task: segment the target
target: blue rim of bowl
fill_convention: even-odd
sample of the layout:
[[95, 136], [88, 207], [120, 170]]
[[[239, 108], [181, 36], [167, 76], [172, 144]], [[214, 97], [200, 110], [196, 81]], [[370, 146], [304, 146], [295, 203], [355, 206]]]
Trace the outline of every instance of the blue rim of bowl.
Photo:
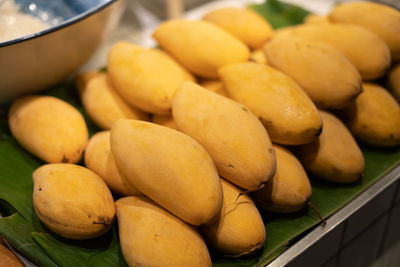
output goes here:
[[21, 37], [7, 41], [3, 42], [0, 42], [0, 48], [18, 43], [19, 43], [33, 39], [56, 31], [68, 26], [76, 23], [92, 15], [93, 15], [99, 11], [118, 1], [119, 0], [110, 0], [108, 2], [93, 8], [75, 17], [65, 21], [55, 26], [36, 33], [35, 33]]

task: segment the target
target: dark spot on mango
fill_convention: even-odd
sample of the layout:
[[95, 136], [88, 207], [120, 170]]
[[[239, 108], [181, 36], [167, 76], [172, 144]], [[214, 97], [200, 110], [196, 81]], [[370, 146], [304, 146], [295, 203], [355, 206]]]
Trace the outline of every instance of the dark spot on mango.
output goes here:
[[99, 216], [97, 217], [97, 221], [93, 221], [92, 224], [103, 224], [106, 228], [110, 227], [112, 223], [112, 219], [107, 217]]
[[246, 108], [243, 106], [241, 106], [241, 109], [246, 112], [248, 112], [247, 108]]
[[390, 134], [389, 137], [390, 139], [394, 139], [394, 134]]
[[39, 186], [38, 191], [42, 191], [42, 188], [40, 187]]
[[271, 155], [273, 153], [273, 149], [271, 148], [269, 148], [268, 151]]
[[64, 155], [63, 154], [62, 163], [68, 163], [69, 162], [68, 158]]
[[236, 168], [231, 164], [229, 164], [228, 167], [231, 168]]

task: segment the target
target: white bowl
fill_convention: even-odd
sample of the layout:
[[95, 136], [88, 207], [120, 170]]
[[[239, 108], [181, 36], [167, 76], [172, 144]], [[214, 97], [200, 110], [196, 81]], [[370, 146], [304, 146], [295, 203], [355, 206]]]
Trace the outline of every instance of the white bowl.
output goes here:
[[[73, 1], [58, 1], [61, 3], [75, 4], [81, 2], [79, 14], [73, 14], [73, 17], [67, 18], [59, 24], [40, 32], [9, 41], [4, 42], [0, 42], [0, 103], [5, 103], [23, 94], [35, 92], [48, 88], [64, 80], [79, 69], [90, 57], [95, 51], [97, 47], [105, 36], [117, 25], [124, 6], [124, 1], [120, 0], [75, 0]], [[28, 2], [36, 2], [46, 7], [45, 1], [31, 1]], [[54, 9], [54, 2], [49, 0], [53, 4], [49, 5]], [[64, 9], [58, 9], [57, 12], [62, 12]]]

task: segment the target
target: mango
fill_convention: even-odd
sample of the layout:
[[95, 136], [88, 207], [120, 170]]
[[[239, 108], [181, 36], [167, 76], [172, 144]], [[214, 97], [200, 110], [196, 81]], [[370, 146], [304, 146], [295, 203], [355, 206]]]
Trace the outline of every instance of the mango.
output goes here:
[[274, 145], [277, 162], [277, 169], [275, 175], [267, 185], [262, 189], [252, 193], [252, 197], [259, 206], [268, 211], [283, 213], [288, 213], [297, 211], [303, 209], [306, 205], [310, 198], [312, 193], [311, 185], [307, 175], [303, 167], [297, 158], [288, 150], [282, 146]]
[[115, 214], [115, 210], [113, 198], [107, 186], [102, 179], [93, 172], [86, 168], [77, 165], [65, 163], [53, 163], [41, 166], [33, 172], [33, 204], [35, 212], [41, 221], [52, 231], [66, 238], [75, 239], [87, 239], [97, 237], [108, 231], [111, 227]]
[[340, 115], [341, 117], [357, 140], [370, 145], [385, 147], [395, 146], [400, 144], [400, 106], [385, 88], [372, 83], [363, 83], [363, 91], [354, 102], [341, 111]]
[[180, 19], [178, 20], [171, 20], [163, 23], [154, 31], [153, 36], [160, 46], [173, 56], [176, 60], [193, 73], [204, 78], [218, 78], [217, 69], [226, 65], [247, 61], [249, 56], [249, 51], [248, 47], [234, 36], [217, 26], [207, 21], [193, 21]]
[[219, 80], [203, 80], [203, 81], [199, 83], [199, 85], [211, 91], [220, 95], [228, 97], [228, 94], [225, 88], [224, 89], [224, 84]]
[[388, 88], [397, 101], [400, 102], [400, 64], [396, 64], [398, 65], [393, 66], [388, 76]]
[[335, 23], [323, 25], [307, 24], [289, 28], [284, 30], [293, 35], [313, 41], [323, 42], [334, 47], [350, 61], [359, 72], [363, 80], [370, 80], [378, 78], [384, 75], [389, 68], [391, 63], [391, 57], [389, 48], [383, 40], [376, 34], [366, 29], [354, 25], [348, 24]]
[[194, 227], [185, 223], [167, 211], [145, 196], [132, 196], [119, 199], [116, 203], [121, 248], [124, 257], [129, 266], [158, 266], [162, 267], [167, 266], [212, 266], [209, 253], [205, 244], [202, 238]]
[[167, 127], [177, 130], [178, 130], [178, 128], [174, 120], [173, 119], [172, 115], [153, 115], [152, 120], [153, 123]]
[[363, 155], [358, 145], [345, 125], [336, 117], [332, 114], [324, 111], [320, 111], [324, 126], [321, 134], [318, 139], [312, 143], [300, 146], [294, 148], [295, 153], [302, 163], [308, 172], [320, 178], [335, 182], [344, 183], [350, 183], [359, 180], [363, 175], [365, 164]]
[[103, 131], [97, 133], [90, 138], [89, 142], [84, 155], [85, 166], [94, 172], [101, 177], [111, 190], [121, 195], [141, 195], [140, 191], [135, 187], [131, 184], [127, 180], [120, 172], [117, 167], [114, 157], [111, 150], [110, 141], [110, 131]]
[[280, 144], [295, 145], [303, 144], [312, 142], [319, 136], [322, 126], [318, 111], [316, 107], [304, 91], [291, 78], [277, 70], [266, 65], [249, 62], [227, 66], [220, 69], [220, 75], [230, 96], [234, 99], [250, 109], [261, 121], [266, 129], [272, 141]]
[[217, 171], [211, 158], [204, 148], [192, 138], [185, 134], [169, 128], [152, 123], [134, 120], [118, 120], [111, 129], [111, 149], [119, 169], [126, 178], [141, 192], [181, 219], [193, 225], [199, 225], [208, 223], [216, 219], [221, 209], [222, 201], [222, 190]]
[[86, 87], [88, 82], [93, 78], [103, 73], [104, 72], [98, 71], [87, 71], [80, 73], [76, 76], [75, 80], [75, 84], [78, 90], [79, 94], [81, 94]]
[[388, 46], [391, 52], [392, 59], [396, 61], [400, 60], [400, 12], [394, 8], [382, 4], [369, 2], [363, 2], [348, 3], [342, 3], [335, 6], [329, 15], [329, 19], [333, 22], [346, 23], [353, 24], [367, 29], [373, 32], [382, 38]]
[[289, 76], [297, 82], [319, 108], [328, 109], [338, 109], [353, 101], [361, 91], [361, 78], [356, 68], [338, 51], [334, 48], [323, 43], [310, 41], [292, 36], [287, 34], [277, 34], [274, 38], [265, 45], [264, 50], [270, 65], [278, 69]]
[[85, 121], [83, 117], [76, 108], [62, 100], [51, 96], [35, 96], [31, 95], [17, 99], [13, 103], [9, 112], [9, 124], [12, 134], [16, 139], [24, 148], [37, 157], [46, 162], [53, 163], [75, 163], [80, 161], [82, 154], [88, 143], [88, 130]]
[[260, 48], [271, 36], [273, 34], [273, 30], [271, 26], [264, 18], [254, 11], [250, 9], [227, 7], [229, 8], [224, 8], [216, 9], [206, 14], [202, 19], [215, 24], [227, 31], [242, 41], [252, 49]]
[[304, 21], [304, 23], [309, 24], [329, 24], [330, 22], [328, 18], [328, 17], [315, 14], [311, 14], [307, 15]]
[[149, 116], [139, 109], [129, 106], [114, 89], [106, 73], [99, 72], [98, 74], [92, 74], [93, 76], [87, 81], [85, 86], [79, 91], [81, 91], [80, 95], [83, 106], [89, 116], [96, 124], [99, 128], [107, 130], [111, 129], [112, 125], [116, 120], [125, 118], [128, 119], [149, 120]]
[[244, 106], [230, 99], [211, 92], [192, 82], [184, 82], [176, 93], [173, 100], [172, 109], [173, 117], [180, 131], [185, 133], [192, 137], [204, 147], [213, 159], [220, 176], [224, 177], [243, 188], [250, 190], [256, 190], [264, 185], [273, 174], [275, 169], [275, 158], [271, 142], [268, 135], [263, 126], [254, 114], [253, 114]]
[[170, 114], [170, 110], [172, 97], [180, 84], [184, 81], [194, 80], [193, 76], [189, 73], [164, 51], [157, 49], [148, 49], [125, 42], [118, 42], [110, 50], [108, 55], [107, 68], [109, 77], [115, 89], [127, 103], [146, 112], [164, 115]]
[[257, 63], [269, 65], [268, 62], [268, 60], [264, 53], [265, 52], [261, 49], [257, 49], [257, 50], [252, 51], [250, 55], [249, 61], [252, 61]]
[[224, 196], [221, 214], [217, 221], [213, 224], [201, 227], [201, 231], [206, 241], [206, 243], [220, 251], [225, 255], [236, 256], [240, 256], [250, 254], [263, 247], [266, 237], [266, 230], [261, 216], [257, 208], [251, 198], [247, 195], [242, 193], [240, 189], [232, 184], [222, 179], [221, 182]]

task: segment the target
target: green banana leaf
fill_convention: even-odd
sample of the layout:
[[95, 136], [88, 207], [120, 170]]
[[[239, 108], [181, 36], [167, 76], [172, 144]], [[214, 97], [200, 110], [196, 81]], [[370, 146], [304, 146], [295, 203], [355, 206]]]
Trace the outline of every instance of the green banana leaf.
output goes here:
[[[102, 237], [86, 241], [73, 241], [62, 238], [49, 231], [39, 220], [34, 212], [32, 202], [32, 171], [43, 163], [20, 147], [11, 134], [7, 124], [6, 111], [0, 117], [0, 211], [5, 212], [8, 216], [0, 219], [0, 233], [15, 249], [40, 266], [126, 266], [119, 246], [117, 225], [108, 233]], [[388, 149], [381, 149], [362, 146], [362, 150], [366, 161], [365, 177], [359, 182], [349, 185], [340, 185], [328, 182], [311, 177], [313, 193], [311, 201], [325, 219], [342, 207], [367, 188], [400, 162], [400, 148]], [[291, 241], [296, 239], [300, 235], [320, 223], [320, 219], [312, 209], [308, 208], [296, 213], [285, 215], [274, 214], [261, 211], [267, 229], [267, 240], [263, 249], [255, 254], [240, 258], [229, 258], [210, 249], [214, 266], [263, 266], [275, 258], [289, 246]], [[255, 10], [268, 19], [275, 28], [301, 23], [308, 12], [302, 8], [280, 2], [276, 0], [269, 0], [263, 4], [250, 6]], [[87, 117], [84, 112], [72, 82], [44, 93], [61, 98], [78, 108], [85, 117], [91, 135], [99, 130]]]
[[255, 4], [248, 6], [252, 9], [257, 12], [265, 18], [266, 18], [273, 28], [277, 29], [283, 27], [290, 26], [303, 23], [305, 18], [310, 12], [306, 10], [301, 7], [290, 4], [284, 3], [277, 0], [267, 0], [266, 2], [259, 4]]

